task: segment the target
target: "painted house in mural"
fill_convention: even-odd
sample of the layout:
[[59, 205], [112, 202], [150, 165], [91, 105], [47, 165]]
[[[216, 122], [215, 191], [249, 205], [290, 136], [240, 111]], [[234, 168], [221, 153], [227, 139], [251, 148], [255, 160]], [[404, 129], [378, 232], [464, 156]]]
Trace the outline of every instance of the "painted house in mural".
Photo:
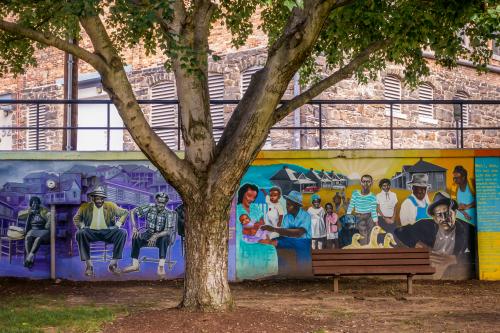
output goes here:
[[270, 179], [273, 184], [280, 187], [284, 195], [293, 190], [303, 193], [313, 193], [317, 192], [322, 188], [343, 190], [347, 185], [347, 178], [340, 174], [338, 174], [333, 171], [330, 173], [323, 170], [317, 171], [311, 168], [305, 173], [293, 170], [286, 166], [275, 173]]
[[423, 173], [427, 174], [429, 178], [430, 190], [435, 191], [442, 190], [446, 190], [446, 169], [437, 165], [422, 160], [421, 158], [417, 163], [411, 166], [407, 165], [403, 166], [401, 172], [397, 172], [391, 179], [391, 187], [396, 188], [405, 189], [409, 189], [408, 184], [411, 180], [413, 174], [418, 173]]
[[155, 194], [159, 192], [164, 192], [168, 194], [169, 200], [167, 206], [171, 209], [176, 208], [182, 201], [180, 196], [176, 190], [167, 182], [165, 180], [159, 171], [156, 171], [154, 175], [153, 182], [148, 188], [150, 193], [154, 193]]
[[285, 166], [275, 173], [270, 179], [273, 184], [281, 188], [283, 194], [287, 194], [293, 190], [301, 192], [307, 192], [314, 189], [318, 187], [316, 182], [310, 179], [302, 173], [295, 171]]

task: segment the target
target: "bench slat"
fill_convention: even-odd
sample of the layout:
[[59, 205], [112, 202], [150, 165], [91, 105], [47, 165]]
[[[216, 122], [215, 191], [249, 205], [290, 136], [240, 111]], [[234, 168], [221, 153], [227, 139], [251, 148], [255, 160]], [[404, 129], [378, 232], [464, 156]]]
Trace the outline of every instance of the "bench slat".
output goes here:
[[417, 253], [361, 253], [357, 254], [353, 253], [345, 254], [340, 253], [336, 254], [312, 254], [312, 261], [331, 260], [343, 260], [341, 259], [350, 260], [358, 260], [381, 259], [429, 259], [429, 252], [425, 252], [423, 253], [419, 252]]
[[312, 250], [311, 252], [313, 255], [318, 254], [335, 254], [342, 253], [346, 254], [355, 253], [427, 253], [430, 251], [425, 248], [368, 248], [366, 249], [330, 249]]
[[342, 266], [381, 266], [388, 265], [386, 266], [405, 265], [430, 265], [430, 259], [390, 259], [384, 259], [362, 260], [331, 260], [317, 261], [313, 261], [313, 267], [319, 267]]
[[327, 275], [329, 276], [334, 275], [382, 275], [405, 274], [434, 274], [436, 270], [432, 267], [427, 265], [412, 265], [410, 266], [348, 266], [326, 267], [313, 267], [313, 275]]

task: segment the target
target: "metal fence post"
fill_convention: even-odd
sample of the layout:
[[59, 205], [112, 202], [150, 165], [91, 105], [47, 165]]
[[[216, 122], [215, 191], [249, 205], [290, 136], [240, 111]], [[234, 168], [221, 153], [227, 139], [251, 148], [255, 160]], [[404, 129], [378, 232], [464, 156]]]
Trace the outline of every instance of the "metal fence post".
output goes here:
[[394, 149], [393, 140], [393, 103], [390, 103], [390, 148], [391, 150]]
[[39, 144], [39, 140], [40, 132], [39, 134], [40, 128], [40, 105], [38, 102], [36, 105], [36, 150], [39, 150], [40, 148]]
[[181, 148], [181, 118], [179, 110], [179, 103], [177, 100], [177, 114], [178, 118], [177, 131], [177, 137], [178, 147], [177, 147], [180, 152]]
[[319, 107], [319, 149], [323, 149], [322, 134], [322, 105], [320, 102]]
[[107, 151], [110, 151], [110, 101], [108, 101], [107, 106]]
[[464, 141], [463, 128], [464, 130], [463, 123], [463, 103], [460, 103], [460, 146], [463, 150], [464, 146]]

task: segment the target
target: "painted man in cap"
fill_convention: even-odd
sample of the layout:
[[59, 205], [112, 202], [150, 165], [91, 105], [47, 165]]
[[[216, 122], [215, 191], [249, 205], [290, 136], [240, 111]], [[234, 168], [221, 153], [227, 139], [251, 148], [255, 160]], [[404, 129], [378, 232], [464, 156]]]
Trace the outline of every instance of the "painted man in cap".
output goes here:
[[471, 271], [470, 266], [474, 259], [474, 239], [475, 231], [473, 226], [457, 217], [457, 212], [458, 204], [446, 192], [437, 192], [428, 208], [428, 213], [432, 218], [419, 220], [415, 223], [395, 229], [395, 234], [401, 242], [410, 247], [427, 247], [431, 252], [431, 261], [436, 268], [436, 278], [440, 278], [448, 267], [456, 266], [447, 273], [448, 277], [467, 277]]
[[[166, 205], [169, 199], [167, 193], [160, 192], [155, 195], [155, 203], [143, 205], [135, 208], [131, 211], [131, 218], [133, 229], [132, 252], [131, 251], [132, 265], [127, 267], [122, 271], [125, 273], [139, 271], [139, 255], [141, 247], [157, 247], [159, 250], [159, 264], [157, 270], [157, 274], [161, 277], [165, 276], [165, 271], [164, 267], [166, 259], [167, 250], [169, 246], [174, 244], [176, 235], [177, 216], [176, 212], [167, 209]], [[137, 226], [135, 218], [136, 213], [138, 217], [145, 218], [146, 225], [145, 230], [140, 232]]]
[[400, 212], [400, 222], [402, 226], [413, 224], [420, 219], [427, 219], [431, 217], [427, 214], [427, 209], [429, 205], [428, 191], [430, 186], [427, 174], [421, 173], [416, 173], [412, 175], [411, 181], [407, 184], [411, 188], [412, 194], [402, 202]]
[[112, 273], [117, 274], [122, 273], [118, 267], [118, 259], [122, 259], [122, 253], [127, 237], [127, 232], [122, 227], [128, 214], [128, 211], [117, 206], [115, 203], [104, 201], [107, 196], [103, 186], [96, 186], [96, 188], [89, 194], [92, 200], [91, 202], [82, 203], [73, 219], [75, 225], [79, 229], [76, 234], [81, 260], [86, 262], [85, 276], [93, 276], [94, 270], [90, 255], [90, 243], [100, 241], [113, 244], [113, 256], [107, 269]]
[[296, 265], [297, 271], [310, 272], [311, 268], [311, 217], [306, 211], [302, 209], [302, 194], [296, 191], [292, 191], [287, 195], [285, 195], [287, 212], [283, 218], [281, 227], [275, 227], [268, 225], [263, 225], [260, 229], [279, 234], [278, 238], [271, 240], [266, 241], [280, 249], [291, 249], [295, 251], [296, 255]]

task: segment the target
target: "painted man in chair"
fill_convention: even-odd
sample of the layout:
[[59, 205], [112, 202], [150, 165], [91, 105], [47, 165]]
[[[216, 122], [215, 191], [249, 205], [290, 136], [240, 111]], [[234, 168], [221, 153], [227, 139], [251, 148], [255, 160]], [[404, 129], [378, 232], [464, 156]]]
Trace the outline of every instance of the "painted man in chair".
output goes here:
[[76, 236], [81, 260], [86, 262], [85, 276], [94, 276], [94, 270], [90, 255], [90, 243], [100, 241], [113, 244], [113, 255], [108, 268], [111, 273], [120, 274], [121, 272], [118, 266], [118, 260], [122, 258], [122, 254], [127, 236], [127, 231], [121, 228], [125, 221], [128, 214], [128, 211], [117, 206], [115, 203], [104, 201], [107, 196], [103, 186], [97, 186], [90, 194], [92, 202], [82, 203], [73, 219], [73, 221], [79, 230], [77, 231]]
[[[155, 204], [148, 204], [134, 208], [131, 212], [131, 218], [133, 229], [132, 252], [131, 251], [132, 265], [125, 268], [124, 273], [139, 271], [139, 255], [141, 247], [157, 247], [159, 250], [159, 264], [157, 270], [157, 274], [161, 277], [165, 277], [165, 265], [168, 246], [175, 244], [177, 219], [177, 213], [165, 207], [169, 199], [167, 193], [160, 192], [155, 195]], [[145, 218], [146, 226], [143, 230], [139, 231], [135, 219], [135, 213], [138, 217]]]

